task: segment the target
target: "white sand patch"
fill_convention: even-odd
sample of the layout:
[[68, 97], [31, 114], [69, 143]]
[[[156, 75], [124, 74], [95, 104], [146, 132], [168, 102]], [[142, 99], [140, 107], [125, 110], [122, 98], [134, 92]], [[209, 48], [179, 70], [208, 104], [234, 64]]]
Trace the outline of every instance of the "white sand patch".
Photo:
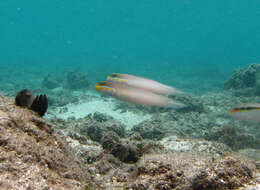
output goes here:
[[100, 98], [101, 99], [86, 102], [82, 102], [79, 104], [70, 104], [64, 107], [60, 108], [60, 109], [65, 110], [67, 111], [63, 113], [60, 113], [59, 108], [55, 114], [55, 116], [59, 118], [66, 119], [70, 117], [74, 117], [77, 119], [82, 118], [92, 113], [99, 112], [112, 117], [116, 120], [121, 122], [122, 123], [127, 126], [128, 129], [133, 127], [134, 125], [138, 124], [143, 121], [151, 118], [151, 114], [146, 114], [144, 115], [128, 111], [121, 113], [120, 110], [114, 110], [115, 106], [114, 102], [107, 98], [105, 102], [104, 99]]

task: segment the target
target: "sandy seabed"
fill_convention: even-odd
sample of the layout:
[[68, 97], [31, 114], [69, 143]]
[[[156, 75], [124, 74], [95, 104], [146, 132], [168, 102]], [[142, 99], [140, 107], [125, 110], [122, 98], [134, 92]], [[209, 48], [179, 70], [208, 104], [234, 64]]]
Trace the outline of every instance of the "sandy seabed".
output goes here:
[[[56, 117], [64, 119], [69, 119], [67, 118], [73, 117], [76, 119], [82, 118], [90, 114], [97, 112], [110, 116], [116, 120], [122, 123], [126, 126], [127, 129], [129, 129], [145, 120], [151, 119], [152, 115], [150, 114], [145, 114], [145, 115], [132, 112], [133, 111], [120, 112], [120, 110], [115, 110], [115, 101], [112, 99], [103, 99], [98, 97], [93, 100], [89, 101], [83, 101], [79, 103], [75, 104], [69, 104], [64, 107], [60, 108], [57, 108], [55, 115]], [[47, 115], [47, 117], [51, 118], [51, 115]], [[60, 111], [61, 109], [67, 111]]]

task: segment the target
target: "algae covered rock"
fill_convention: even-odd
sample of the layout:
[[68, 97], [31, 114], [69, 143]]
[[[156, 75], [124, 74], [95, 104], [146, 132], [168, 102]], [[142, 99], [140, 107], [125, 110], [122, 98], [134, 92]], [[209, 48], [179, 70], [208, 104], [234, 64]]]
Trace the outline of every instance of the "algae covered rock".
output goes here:
[[137, 133], [141, 135], [142, 138], [147, 139], [152, 139], [159, 140], [163, 138], [166, 134], [167, 132], [164, 128], [161, 122], [161, 121], [155, 119], [155, 120], [148, 121], [144, 121], [139, 124], [134, 126], [131, 130], [133, 133]]
[[43, 119], [38, 117], [35, 113], [29, 110], [15, 106], [11, 100], [0, 97], [1, 106], [0, 107], [0, 182], [0, 189], [6, 190], [11, 189], [17, 190], [30, 189], [40, 190], [45, 189], [61, 189], [68, 190], [72, 189], [79, 190], [83, 190], [86, 186], [88, 179], [86, 172], [82, 169], [79, 160], [74, 155], [73, 151], [69, 148], [63, 138], [58, 135], [53, 134], [52, 126]]
[[192, 111], [201, 113], [205, 111], [204, 105], [203, 104], [201, 100], [197, 97], [190, 95], [182, 94], [184, 95], [170, 95], [170, 97], [179, 102], [183, 103], [185, 106], [182, 108], [178, 109], [179, 112], [190, 112]]
[[[78, 148], [82, 145], [74, 143], [77, 146], [73, 146], [77, 150], [75, 155], [80, 154], [86, 165], [84, 167], [91, 175], [91, 180], [97, 187], [93, 189], [122, 189], [126, 190], [135, 189], [163, 189], [186, 190], [197, 190], [201, 188], [212, 190], [221, 189], [227, 190], [231, 189], [235, 189], [249, 183], [251, 179], [256, 180], [254, 176], [255, 169], [253, 164], [239, 157], [233, 157], [230, 149], [222, 143], [209, 142], [204, 140], [173, 138], [167, 137], [160, 141], [159, 146], [153, 141], [142, 140], [139, 135], [130, 139], [120, 138], [118, 134], [112, 131], [108, 131], [102, 135], [101, 143], [103, 150], [98, 142], [93, 142], [88, 139], [82, 141], [81, 135], [79, 136], [74, 134], [70, 135], [73, 141], [83, 142], [87, 147]], [[75, 128], [71, 128], [76, 132], [81, 122], [86, 126], [96, 121], [91, 117], [78, 120], [69, 120], [66, 126], [69, 127], [75, 122]], [[163, 124], [157, 121], [157, 123]]]
[[252, 169], [251, 169], [244, 163], [232, 157], [227, 157], [222, 159], [221, 159], [215, 163], [213, 163], [212, 167], [206, 170], [203, 170], [198, 173], [193, 179], [192, 184], [191, 186], [193, 190], [212, 190], [219, 189], [224, 190], [235, 189], [241, 186], [246, 182], [247, 182], [251, 179], [253, 174]]
[[86, 74], [81, 72], [75, 71], [73, 71], [68, 73], [66, 78], [67, 80], [66, 86], [67, 88], [75, 90], [80, 89], [84, 89], [89, 87], [89, 82]]
[[135, 132], [132, 134], [131, 133], [130, 140], [135, 141], [142, 141], [143, 139], [141, 135], [139, 134], [141, 133]]
[[137, 148], [134, 144], [130, 144], [122, 143], [124, 144], [118, 143], [120, 144], [116, 144], [114, 148], [111, 152], [114, 156], [118, 157], [122, 162], [131, 163], [137, 162], [138, 160], [138, 153]]
[[105, 122], [113, 119], [113, 118], [104, 114], [97, 112], [95, 112], [92, 117], [93, 117], [93, 119], [99, 122]]
[[123, 162], [136, 162], [138, 159], [138, 153], [137, 148], [134, 144], [128, 143], [124, 143], [122, 142], [117, 134], [111, 131], [108, 131], [103, 137], [101, 141], [102, 143], [103, 148], [107, 150], [113, 155]]
[[124, 137], [126, 132], [125, 131], [125, 126], [124, 126], [120, 123], [115, 121], [110, 118], [105, 116], [102, 114], [96, 112], [96, 113], [90, 115], [82, 119], [80, 126], [79, 124], [80, 132], [84, 135], [89, 136], [91, 139], [92, 140], [99, 142], [101, 142], [101, 140], [104, 134], [108, 131], [112, 131], [114, 132], [121, 137]]
[[50, 75], [48, 75], [45, 77], [44, 78], [42, 82], [42, 86], [45, 88], [49, 89], [53, 89], [59, 87], [61, 83], [61, 81], [60, 81], [52, 76], [53, 75], [48, 74]]
[[260, 64], [252, 64], [247, 67], [248, 68], [243, 69], [239, 69], [235, 70], [234, 74], [232, 75], [230, 79], [229, 79], [225, 82], [224, 87], [226, 89], [240, 89], [252, 87], [255, 87], [258, 82], [259, 82], [260, 76]]
[[135, 180], [127, 185], [127, 189], [144, 189], [169, 190], [173, 189], [180, 190], [229, 190], [236, 189], [244, 184], [249, 182], [253, 177], [253, 173], [254, 169], [253, 165], [242, 161], [234, 157], [228, 156], [212, 161], [212, 160], [195, 155], [185, 156], [185, 154], [173, 154], [171, 155], [163, 153], [159, 155], [150, 155], [147, 160], [147, 156], [137, 165], [137, 173], [135, 177]]
[[116, 147], [116, 145], [121, 143], [120, 138], [117, 134], [111, 131], [110, 131], [106, 133], [105, 134], [102, 138], [101, 141], [101, 143], [104, 149], [111, 151]]
[[210, 129], [210, 130], [205, 137], [206, 137], [207, 140], [219, 141], [217, 142], [223, 143], [227, 145], [234, 150], [237, 150], [247, 148], [256, 148], [256, 149], [260, 147], [260, 140], [251, 134], [247, 134], [244, 130], [235, 126], [222, 126], [220, 127], [214, 127]]

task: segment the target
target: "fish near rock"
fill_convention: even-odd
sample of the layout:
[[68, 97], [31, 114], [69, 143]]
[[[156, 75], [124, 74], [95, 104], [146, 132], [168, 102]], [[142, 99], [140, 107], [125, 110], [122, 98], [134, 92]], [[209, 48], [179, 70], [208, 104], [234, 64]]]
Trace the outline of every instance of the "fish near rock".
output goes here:
[[95, 90], [103, 94], [108, 95], [120, 100], [137, 104], [148, 105], [152, 106], [165, 107], [184, 107], [185, 105], [179, 102], [170, 99], [166, 96], [161, 95], [141, 88], [135, 88], [131, 86], [123, 85], [116, 83], [105, 81], [104, 81], [97, 83], [95, 86]]

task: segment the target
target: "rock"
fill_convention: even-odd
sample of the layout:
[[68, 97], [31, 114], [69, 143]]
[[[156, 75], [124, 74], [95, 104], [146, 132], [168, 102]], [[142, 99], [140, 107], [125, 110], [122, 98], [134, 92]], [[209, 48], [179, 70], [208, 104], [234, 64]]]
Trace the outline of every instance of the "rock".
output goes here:
[[253, 160], [259, 161], [257, 162], [258, 164], [259, 169], [258, 167], [259, 171], [260, 169], [260, 151], [259, 147], [258, 149], [246, 148], [248, 149], [242, 149], [238, 151], [239, 154], [249, 158]]
[[111, 152], [114, 156], [118, 157], [122, 162], [130, 163], [134, 163], [138, 161], [138, 152], [136, 146], [132, 144], [116, 144], [116, 145], [112, 151]]
[[227, 157], [222, 159], [221, 159], [216, 163], [214, 163], [212, 167], [206, 170], [203, 170], [193, 178], [192, 182], [191, 187], [194, 190], [212, 190], [219, 189], [224, 190], [235, 189], [243, 185], [243, 184], [251, 179], [253, 174], [252, 169], [251, 169], [242, 162], [231, 157]]
[[66, 86], [67, 88], [75, 90], [78, 89], [85, 89], [89, 87], [89, 82], [86, 74], [85, 74], [81, 72], [75, 71], [73, 71], [68, 73], [66, 79], [67, 79]]
[[258, 81], [255, 86], [255, 90], [254, 93], [256, 96], [260, 96], [260, 81]]
[[189, 139], [185, 139], [179, 138], [175, 136], [170, 136], [162, 139], [159, 143], [160, 144], [167, 150], [169, 150], [177, 152], [194, 152], [199, 153], [203, 155], [209, 155], [215, 157], [221, 157], [224, 153], [229, 152], [231, 152], [230, 148], [229, 148], [225, 145], [221, 143], [217, 143], [209, 141], [203, 140]]
[[129, 144], [125, 143], [122, 142], [117, 134], [111, 131], [110, 131], [106, 133], [105, 134], [101, 140], [103, 148], [107, 150], [113, 155], [123, 162], [137, 162], [138, 158], [138, 154], [137, 147], [134, 145], [130, 143]]
[[110, 151], [111, 152], [116, 148], [117, 144], [120, 144], [121, 143], [120, 138], [115, 132], [110, 131], [106, 133], [105, 134], [102, 138], [101, 143], [103, 148]]
[[248, 134], [246, 134], [245, 130], [239, 129], [238, 127], [232, 126], [222, 126], [220, 127], [215, 127], [211, 128], [206, 137], [207, 140], [212, 140], [217, 141], [223, 143], [227, 145], [234, 150], [236, 150], [248, 148], [256, 148], [256, 149], [260, 147], [260, 140], [252, 135]]
[[[120, 161], [113, 156], [114, 155], [109, 154], [105, 154], [99, 161], [94, 164], [95, 170], [96, 168], [96, 173], [104, 175], [105, 174], [109, 173], [109, 171], [113, 170], [116, 166], [117, 168], [119, 164], [120, 166]], [[104, 184], [104, 181], [103, 182]]]
[[189, 112], [193, 111], [201, 113], [206, 111], [205, 110], [202, 101], [197, 97], [191, 95], [185, 94], [181, 95], [170, 95], [170, 97], [174, 99], [174, 100], [182, 103], [186, 106], [177, 110], [179, 112]]
[[135, 141], [142, 141], [143, 139], [141, 135], [139, 134], [141, 133], [135, 132], [132, 134], [131, 133], [130, 140]]
[[42, 86], [45, 88], [49, 89], [53, 89], [59, 87], [61, 82], [61, 81], [58, 80], [51, 75], [50, 74], [45, 77], [44, 78], [42, 82]]
[[50, 189], [68, 189], [83, 190], [86, 186], [88, 179], [87, 173], [83, 170], [77, 157], [75, 157], [74, 152], [67, 144], [61, 136], [53, 134], [52, 126], [45, 121], [44, 119], [40, 118], [32, 111], [15, 106], [12, 101], [0, 97], [1, 106], [0, 107], [0, 182], [0, 189]]
[[95, 112], [92, 117], [93, 119], [99, 122], [105, 122], [113, 119], [113, 118], [104, 114], [97, 112]]
[[103, 150], [100, 144], [98, 144], [90, 140], [88, 140], [82, 144], [79, 140], [71, 139], [67, 137], [66, 140], [70, 147], [74, 150], [76, 150], [75, 156], [76, 155], [82, 162], [82, 163], [89, 166], [103, 158], [103, 154], [104, 156]]
[[104, 133], [102, 126], [97, 123], [91, 123], [90, 125], [86, 125], [86, 127], [80, 128], [80, 133], [83, 135], [90, 137], [91, 140], [95, 141], [100, 142], [102, 137]]
[[[72, 93], [70, 89], [67, 89], [61, 86], [59, 86], [59, 87], [51, 89], [44, 89], [40, 92], [47, 94], [48, 101], [48, 105], [53, 108], [58, 108], [63, 109], [68, 108], [64, 106], [68, 103], [73, 103], [78, 102], [80, 98], [79, 97], [77, 94], [73, 93]], [[64, 107], [62, 108], [63, 105]], [[58, 111], [57, 109], [56, 111]]]
[[137, 173], [135, 177], [135, 181], [128, 183], [127, 189], [161, 189], [192, 190], [217, 190], [215, 189], [228, 190], [235, 189], [244, 185], [242, 184], [248, 183], [253, 177], [253, 173], [254, 169], [250, 163], [244, 162], [236, 158], [228, 156], [212, 161], [213, 160], [208, 160], [197, 155], [186, 156], [181, 153], [169, 155], [162, 153], [159, 155], [146, 155], [137, 166]]
[[[102, 120], [99, 114], [94, 114], [94, 116], [92, 115], [90, 115], [80, 120], [81, 122], [80, 121], [81, 124], [77, 127], [80, 128], [80, 133], [81, 133], [88, 136], [93, 140], [98, 142], [102, 142], [101, 141], [103, 134], [107, 132], [108, 131], [112, 131], [114, 132], [121, 137], [124, 137], [126, 132], [125, 133], [125, 128], [121, 123], [111, 120], [107, 120], [109, 117], [106, 117], [107, 119], [103, 119], [106, 118], [104, 116]], [[99, 115], [98, 117], [96, 116]]]
[[237, 69], [228, 81], [225, 82], [224, 87], [226, 89], [240, 89], [252, 87], [256, 87], [256, 85], [259, 81], [260, 77], [260, 64], [250, 64], [247, 68], [243, 69]]
[[161, 121], [156, 119], [154, 120], [144, 121], [137, 125], [133, 126], [134, 127], [130, 130], [134, 133], [136, 133], [136, 132], [140, 134], [142, 138], [149, 139], [159, 140], [160, 139], [164, 137], [167, 131], [164, 128]]

